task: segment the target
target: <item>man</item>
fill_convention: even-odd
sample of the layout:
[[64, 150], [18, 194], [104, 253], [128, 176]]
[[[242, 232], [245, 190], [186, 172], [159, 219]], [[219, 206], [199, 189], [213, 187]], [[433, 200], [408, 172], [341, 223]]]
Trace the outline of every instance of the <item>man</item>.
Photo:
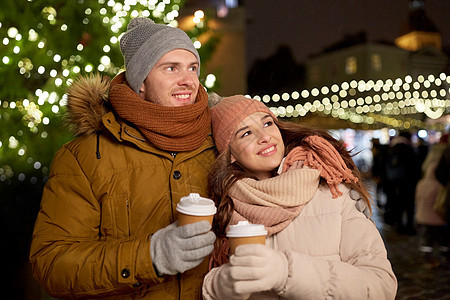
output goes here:
[[[421, 172], [421, 168], [418, 157], [414, 149], [411, 139], [411, 134], [407, 131], [402, 131], [397, 136], [392, 139], [387, 152], [386, 166], [385, 190], [387, 198], [386, 207], [386, 211], [384, 217], [386, 223], [392, 225], [396, 225], [398, 233], [405, 233], [413, 236], [416, 232], [414, 225], [415, 193], [416, 184], [420, 178]], [[403, 214], [406, 213], [406, 225], [403, 221]]]
[[180, 198], [192, 192], [207, 196], [207, 173], [216, 156], [210, 132], [210, 113], [208, 107], [208, 96], [198, 79], [200, 64], [199, 56], [190, 39], [182, 30], [154, 23], [147, 18], [134, 18], [120, 42], [125, 62], [126, 71], [117, 75], [110, 83], [97, 76], [79, 79], [68, 90], [68, 118], [78, 138], [63, 146], [55, 155], [49, 179], [44, 189], [40, 210], [35, 225], [30, 255], [34, 276], [50, 295], [60, 298], [175, 299], [200, 299], [202, 280], [208, 269], [208, 257], [213, 248], [215, 237], [207, 221], [178, 227], [176, 206]]

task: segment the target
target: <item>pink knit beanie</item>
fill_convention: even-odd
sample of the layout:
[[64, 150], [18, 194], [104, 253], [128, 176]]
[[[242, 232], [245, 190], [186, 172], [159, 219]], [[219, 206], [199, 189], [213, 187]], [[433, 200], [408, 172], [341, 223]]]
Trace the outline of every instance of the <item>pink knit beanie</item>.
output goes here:
[[248, 98], [242, 95], [237, 95], [226, 98], [223, 98], [220, 102], [211, 108], [211, 116], [213, 135], [217, 149], [221, 154], [228, 146], [232, 136], [235, 131], [238, 124], [248, 116], [256, 112], [266, 112], [276, 119], [276, 116], [272, 113], [268, 107], [258, 100]]

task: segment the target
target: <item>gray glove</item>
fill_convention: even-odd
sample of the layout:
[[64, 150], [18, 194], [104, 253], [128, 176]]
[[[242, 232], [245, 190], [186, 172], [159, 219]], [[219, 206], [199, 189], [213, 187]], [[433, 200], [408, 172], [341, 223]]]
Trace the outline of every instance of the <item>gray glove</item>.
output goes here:
[[211, 253], [214, 247], [215, 235], [211, 230], [210, 222], [203, 221], [178, 227], [176, 222], [158, 231], [152, 235], [150, 248], [153, 264], [158, 275], [173, 275], [178, 273], [182, 273], [199, 265], [203, 260], [207, 256]]
[[368, 205], [361, 196], [356, 190], [352, 189], [350, 192], [350, 195], [351, 199], [356, 201], [356, 203], [355, 205], [358, 211], [362, 212], [368, 219], [371, 219], [371, 215], [372, 215]]

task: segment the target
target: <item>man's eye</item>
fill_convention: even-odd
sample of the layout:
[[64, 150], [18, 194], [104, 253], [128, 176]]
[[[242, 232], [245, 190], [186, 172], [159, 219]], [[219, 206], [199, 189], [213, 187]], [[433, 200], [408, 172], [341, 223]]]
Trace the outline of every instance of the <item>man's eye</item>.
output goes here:
[[172, 66], [168, 67], [165, 69], [168, 71], [173, 71], [176, 69]]
[[190, 67], [190, 70], [193, 71], [197, 71], [197, 66], [194, 66]]

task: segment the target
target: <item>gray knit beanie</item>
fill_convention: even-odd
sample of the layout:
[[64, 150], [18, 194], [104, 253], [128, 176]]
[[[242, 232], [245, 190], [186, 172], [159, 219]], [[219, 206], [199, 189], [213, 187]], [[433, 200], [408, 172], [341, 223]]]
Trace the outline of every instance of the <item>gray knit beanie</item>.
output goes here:
[[[200, 65], [200, 58], [191, 40], [183, 30], [171, 27], [161, 24], [157, 24], [147, 18], [139, 17], [131, 20], [127, 28], [127, 32], [120, 38], [120, 45], [121, 51], [124, 57], [126, 71], [125, 75], [129, 85], [139, 95], [139, 90], [146, 77], [154, 66], [162, 56], [171, 51], [177, 49], [184, 49], [194, 54]], [[200, 69], [198, 67], [198, 75]]]

